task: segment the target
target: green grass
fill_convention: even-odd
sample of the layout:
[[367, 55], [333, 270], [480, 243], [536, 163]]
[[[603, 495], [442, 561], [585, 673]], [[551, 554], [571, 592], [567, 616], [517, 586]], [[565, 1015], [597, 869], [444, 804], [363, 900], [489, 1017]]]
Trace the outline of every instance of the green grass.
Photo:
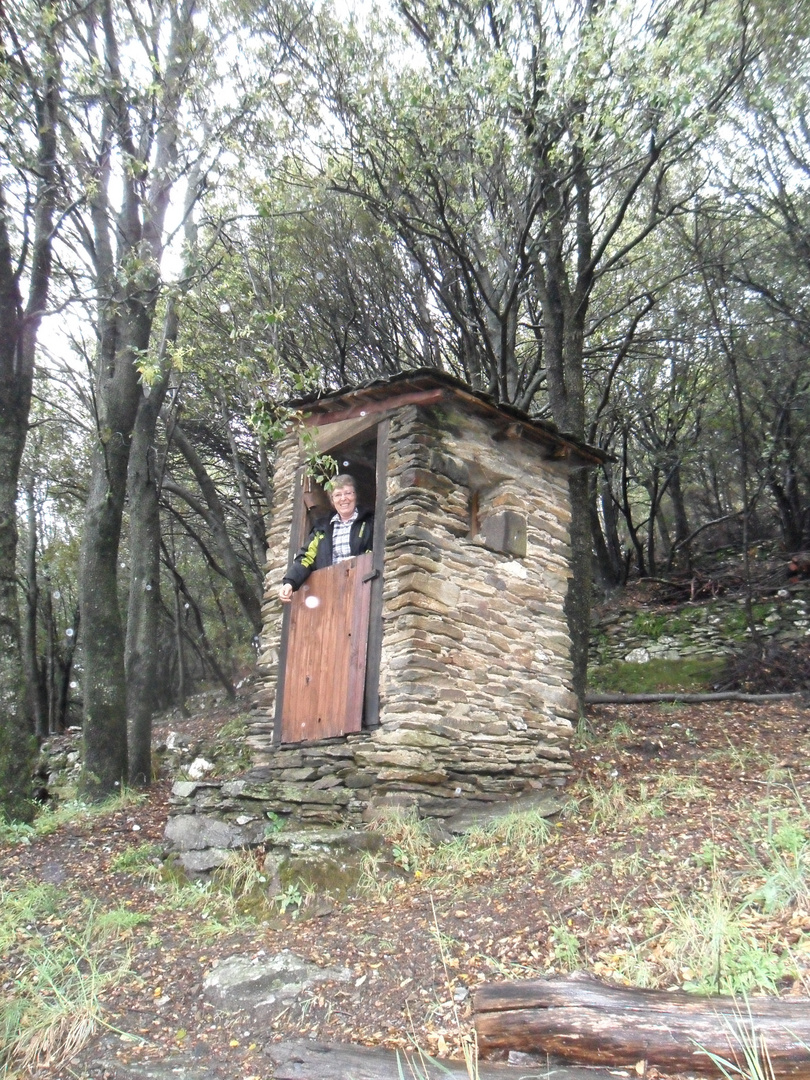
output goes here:
[[651, 612], [639, 611], [635, 616], [632, 623], [632, 633], [656, 641], [665, 636], [673, 636], [687, 632], [694, 627], [696, 621], [695, 613], [675, 614], [670, 611], [655, 613]]
[[120, 794], [99, 803], [86, 803], [79, 800], [66, 801], [54, 809], [41, 808], [31, 825], [26, 825], [0, 820], [0, 842], [11, 845], [30, 842], [34, 839], [52, 834], [66, 824], [75, 825], [88, 824], [140, 803], [146, 797], [143, 793], [125, 788]]
[[810, 818], [801, 802], [799, 815], [782, 809], [774, 813], [769, 808], [763, 817], [753, 816], [753, 825], [750, 836], [742, 842], [749, 870], [754, 876], [754, 884], [748, 902], [767, 914], [810, 905]]
[[252, 760], [251, 752], [246, 740], [249, 731], [249, 727], [246, 715], [240, 715], [231, 719], [218, 731], [216, 739], [215, 767], [215, 776], [231, 776], [246, 771], [250, 767]]
[[[433, 836], [427, 823], [408, 811], [384, 814], [375, 821], [375, 828], [387, 838], [392, 861], [407, 875], [419, 878], [429, 876], [433, 886], [463, 891], [478, 875], [489, 874], [495, 864], [511, 851], [520, 851], [521, 866], [536, 867], [544, 857], [546, 847], [553, 841], [553, 830], [544, 816], [533, 810], [504, 814], [487, 824], [447, 840], [438, 840]], [[386, 868], [386, 861], [376, 855], [365, 858], [361, 889], [382, 898], [398, 885]]]
[[159, 872], [163, 852], [163, 848], [159, 845], [154, 843], [144, 843], [136, 846], [127, 848], [112, 858], [110, 864], [110, 870], [114, 872], [141, 874], [152, 876]]
[[639, 784], [637, 793], [633, 793], [622, 781], [615, 781], [608, 786], [588, 780], [573, 789], [578, 813], [589, 820], [589, 829], [593, 833], [629, 825], [638, 825], [665, 814], [664, 799], [658, 793], [654, 792], [643, 782]]
[[671, 924], [668, 934], [668, 951], [670, 960], [683, 982], [683, 988], [703, 994], [729, 994], [737, 996], [764, 992], [777, 993], [781, 981], [794, 973], [795, 965], [784, 955], [766, 947], [752, 930], [745, 913], [746, 904], [734, 899], [720, 874], [714, 874], [709, 892], [700, 894], [688, 901], [677, 899], [668, 913]]
[[697, 693], [710, 691], [722, 672], [725, 662], [724, 658], [692, 658], [680, 660], [654, 659], [642, 664], [615, 662], [590, 669], [588, 675], [589, 689], [595, 692], [636, 694], [641, 693], [663, 693], [672, 692]]
[[556, 965], [564, 971], [573, 971], [582, 965], [582, 955], [580, 941], [576, 933], [561, 923], [550, 927], [550, 939], [552, 956]]
[[[724, 636], [739, 641], [747, 640], [748, 622], [744, 607], [740, 607], [727, 613], [718, 629]], [[753, 605], [751, 610], [755, 624], [761, 625], [764, 620], [774, 609], [772, 605], [759, 603]]]
[[[129, 955], [133, 931], [145, 921], [144, 917], [122, 909], [102, 911], [90, 902], [82, 903], [81, 919], [76, 920], [76, 899], [45, 885], [9, 888], [0, 883], [0, 956], [8, 980], [0, 1004], [0, 1071], [5, 1075], [42, 1068], [58, 1069], [85, 1045], [104, 1021], [101, 997], [110, 987], [130, 978]], [[71, 924], [61, 920], [66, 910], [71, 912]], [[74, 930], [77, 920], [82, 930]]]

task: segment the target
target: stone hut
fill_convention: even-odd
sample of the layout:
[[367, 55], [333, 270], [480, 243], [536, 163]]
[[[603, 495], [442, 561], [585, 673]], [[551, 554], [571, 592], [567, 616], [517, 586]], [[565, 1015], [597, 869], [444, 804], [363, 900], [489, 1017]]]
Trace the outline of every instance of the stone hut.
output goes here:
[[375, 507], [374, 552], [313, 574], [283, 611], [276, 594], [285, 568], [327, 501], [323, 492], [307, 475], [300, 435], [290, 435], [280, 447], [275, 475], [275, 506], [270, 525], [260, 669], [263, 679], [250, 738], [255, 767], [240, 784], [239, 795], [263, 799], [265, 806], [301, 822], [349, 823], [367, 819], [386, 804], [411, 805], [423, 816], [447, 818], [495, 801], [522, 799], [565, 782], [577, 705], [571, 684], [570, 645], [563, 607], [569, 574], [569, 470], [598, 464], [601, 453], [514, 409], [498, 405], [453, 378], [429, 369], [303, 402], [310, 440], [356, 478], [360, 503]]

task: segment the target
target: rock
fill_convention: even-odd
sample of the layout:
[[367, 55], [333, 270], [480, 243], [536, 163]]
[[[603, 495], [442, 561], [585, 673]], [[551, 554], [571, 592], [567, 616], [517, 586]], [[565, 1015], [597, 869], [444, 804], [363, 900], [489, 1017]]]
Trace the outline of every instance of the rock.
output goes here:
[[178, 750], [183, 750], [188, 748], [190, 744], [190, 740], [185, 736], [174, 731], [170, 731], [166, 740], [166, 749], [171, 751]]
[[532, 811], [543, 817], [551, 817], [561, 812], [567, 800], [557, 795], [544, 790], [536, 794], [510, 800], [508, 803], [496, 803], [463, 810], [446, 819], [443, 824], [448, 831], [455, 834], [461, 834], [475, 828], [485, 827], [509, 815], [523, 812]]
[[181, 852], [178, 859], [186, 872], [193, 875], [206, 873], [216, 869], [225, 864], [230, 854], [229, 849], [219, 848], [207, 848], [203, 850], [193, 850]]
[[648, 649], [639, 647], [632, 650], [624, 657], [625, 661], [629, 663], [648, 663], [650, 659], [650, 653]]
[[198, 780], [209, 774], [214, 768], [215, 764], [202, 757], [196, 757], [188, 767], [186, 771], [188, 776], [192, 780]]
[[322, 968], [306, 961], [287, 949], [275, 956], [261, 959], [247, 956], [234, 956], [225, 960], [206, 976], [203, 985], [203, 993], [206, 1001], [215, 1006], [228, 1011], [266, 1007], [286, 998], [294, 997], [308, 987], [323, 981], [349, 981], [352, 972], [345, 968]]
[[[265, 1052], [270, 1060], [276, 1080], [391, 1080], [397, 1077], [421, 1077], [425, 1080], [466, 1080], [470, 1074], [464, 1062], [445, 1059], [437, 1060], [417, 1051], [392, 1051], [362, 1046], [321, 1044], [311, 1039], [296, 1039], [267, 1045]], [[510, 1064], [476, 1062], [475, 1075], [482, 1080], [610, 1080], [612, 1075], [607, 1069], [573, 1067], [567, 1064], [559, 1068], [545, 1060], [539, 1061], [525, 1054], [515, 1058], [510, 1053]]]
[[171, 791], [172, 795], [178, 798], [185, 799], [191, 798], [200, 790], [204, 788], [220, 788], [220, 781], [209, 781], [205, 782], [197, 781], [176, 781], [173, 785]]
[[266, 828], [266, 822], [257, 822], [243, 827], [205, 815], [180, 815], [169, 818], [164, 833], [165, 838], [180, 852], [213, 848], [232, 849], [261, 842]]
[[221, 1080], [221, 1075], [215, 1066], [196, 1060], [188, 1053], [172, 1054], [159, 1061], [149, 1060], [121, 1060], [120, 1054], [114, 1054], [109, 1050], [110, 1057], [99, 1057], [96, 1070], [91, 1074], [103, 1077], [107, 1080]]
[[365, 857], [380, 852], [384, 846], [383, 838], [377, 833], [366, 830], [327, 829], [284, 831], [271, 837], [266, 841], [268, 852], [264, 862], [264, 869], [270, 881], [269, 892], [281, 892], [292, 885], [336, 898], [344, 898], [356, 885], [362, 875]]

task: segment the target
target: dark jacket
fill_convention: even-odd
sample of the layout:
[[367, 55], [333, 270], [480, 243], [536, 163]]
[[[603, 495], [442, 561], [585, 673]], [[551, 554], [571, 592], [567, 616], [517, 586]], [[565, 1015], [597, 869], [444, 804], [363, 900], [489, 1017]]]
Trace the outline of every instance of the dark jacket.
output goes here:
[[[332, 519], [334, 513], [326, 517], [318, 520], [313, 527], [306, 541], [290, 565], [281, 583], [290, 583], [296, 592], [312, 571], [332, 565]], [[358, 516], [352, 523], [350, 533], [350, 549], [353, 556], [360, 555], [372, 549], [374, 516], [372, 511], [358, 507]]]

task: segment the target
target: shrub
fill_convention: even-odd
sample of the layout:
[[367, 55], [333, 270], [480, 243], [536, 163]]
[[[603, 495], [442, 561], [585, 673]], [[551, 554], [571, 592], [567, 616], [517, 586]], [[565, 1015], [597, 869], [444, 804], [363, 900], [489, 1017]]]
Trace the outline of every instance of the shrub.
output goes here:
[[802, 641], [795, 643], [771, 643], [765, 646], [754, 644], [730, 657], [725, 664], [721, 678], [723, 689], [732, 689], [750, 693], [785, 693], [810, 691], [810, 642]]

